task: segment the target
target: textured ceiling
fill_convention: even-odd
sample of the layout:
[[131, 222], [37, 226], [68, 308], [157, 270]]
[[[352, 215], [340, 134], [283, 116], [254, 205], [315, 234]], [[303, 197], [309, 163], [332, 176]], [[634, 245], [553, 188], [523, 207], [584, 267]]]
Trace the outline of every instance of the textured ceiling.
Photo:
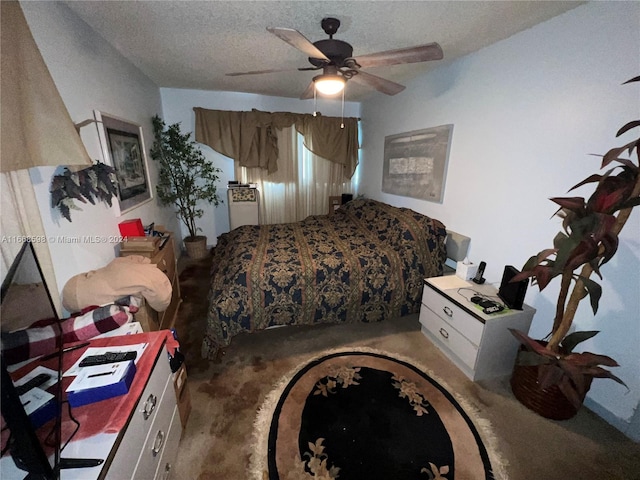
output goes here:
[[[337, 17], [343, 23], [334, 38], [348, 42], [353, 46], [354, 56], [436, 42], [440, 44], [444, 52], [444, 60], [408, 65], [396, 65], [367, 69], [366, 72], [403, 84], [422, 73], [519, 32], [577, 6], [584, 2], [558, 1], [296, 1], [70, 1], [64, 3], [158, 85], [163, 87], [244, 92], [295, 98], [300, 96], [317, 72], [296, 70], [310, 65], [305, 54], [266, 31], [266, 27], [284, 27], [298, 30], [312, 42], [327, 38], [319, 25], [323, 17]], [[350, 81], [347, 87], [346, 100], [360, 101], [379, 93]], [[224, 74], [265, 69], [292, 69], [288, 72], [232, 77]]]

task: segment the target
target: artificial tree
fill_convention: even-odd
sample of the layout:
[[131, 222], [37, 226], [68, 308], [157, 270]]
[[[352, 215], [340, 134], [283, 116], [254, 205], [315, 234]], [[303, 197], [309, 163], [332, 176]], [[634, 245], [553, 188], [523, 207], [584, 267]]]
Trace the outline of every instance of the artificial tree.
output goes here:
[[[181, 133], [179, 122], [168, 126], [157, 115], [152, 118], [154, 134], [154, 141], [151, 151], [151, 157], [159, 163], [159, 180], [155, 188], [162, 205], [174, 205], [178, 216], [185, 226], [189, 234], [184, 241], [190, 256], [197, 257], [206, 255], [206, 237], [197, 233], [203, 229], [196, 225], [196, 219], [201, 218], [205, 212], [200, 206], [203, 201], [218, 206], [222, 201], [217, 192], [217, 184], [221, 170], [213, 165], [203, 154], [196, 143], [190, 139], [192, 133]], [[196, 244], [200, 246], [191, 247]]]
[[[602, 279], [600, 268], [614, 256], [618, 247], [618, 236], [628, 219], [633, 208], [640, 204], [640, 137], [625, 145], [611, 149], [603, 157], [601, 169], [617, 163], [604, 174], [594, 174], [576, 185], [571, 190], [592, 183], [596, 184], [593, 194], [586, 201], [583, 197], [551, 198], [561, 208], [555, 213], [563, 219], [563, 230], [556, 235], [553, 247], [542, 251], [528, 260], [520, 273], [512, 281], [519, 281], [528, 278], [542, 290], [556, 277], [561, 277], [553, 325], [547, 340], [541, 341], [515, 330], [511, 331], [527, 350], [518, 356], [518, 365], [537, 366], [537, 381], [542, 395], [546, 395], [554, 385], [576, 410], [581, 406], [593, 378], [610, 378], [624, 385], [623, 381], [600, 365], [614, 367], [619, 365], [612, 358], [587, 352], [577, 353], [572, 351], [577, 344], [594, 336], [599, 331], [586, 331], [569, 333], [580, 301], [588, 297], [595, 316], [603, 289], [590, 277], [594, 272]], [[520, 388], [519, 380], [512, 377], [512, 386], [517, 397], [527, 406], [532, 407], [522, 396], [534, 387]], [[640, 126], [640, 119], [625, 124], [617, 133], [617, 137]], [[620, 158], [626, 151], [630, 158], [635, 154], [636, 160]], [[639, 76], [624, 83], [640, 81]]]

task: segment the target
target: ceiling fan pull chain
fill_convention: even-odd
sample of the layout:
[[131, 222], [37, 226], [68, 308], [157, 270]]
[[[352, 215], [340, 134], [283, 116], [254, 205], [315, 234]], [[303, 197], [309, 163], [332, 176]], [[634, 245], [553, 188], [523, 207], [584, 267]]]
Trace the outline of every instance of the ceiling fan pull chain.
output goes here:
[[344, 104], [346, 85], [345, 86], [342, 91], [342, 102], [341, 119], [341, 123], [340, 128], [343, 129], [344, 129]]
[[313, 115], [314, 117], [317, 116], [316, 103], [317, 105], [317, 90], [314, 82], [314, 100]]

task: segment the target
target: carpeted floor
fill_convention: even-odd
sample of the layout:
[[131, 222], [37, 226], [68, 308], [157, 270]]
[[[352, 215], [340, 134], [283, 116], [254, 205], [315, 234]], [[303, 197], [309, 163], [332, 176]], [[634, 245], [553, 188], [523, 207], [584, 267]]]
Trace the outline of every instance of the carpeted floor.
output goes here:
[[557, 422], [544, 419], [526, 409], [512, 395], [507, 378], [478, 383], [471, 382], [421, 334], [416, 314], [388, 323], [280, 328], [236, 337], [216, 363], [200, 359], [200, 349], [206, 316], [209, 260], [195, 261], [181, 259], [181, 290], [183, 299], [176, 327], [187, 364], [192, 402], [192, 412], [180, 443], [179, 457], [173, 467], [172, 480], [246, 480], [253, 443], [253, 424], [257, 411], [264, 399], [283, 376], [299, 365], [329, 349], [349, 347], [368, 347], [395, 353], [429, 367], [438, 377], [446, 380], [449, 389], [464, 397], [491, 425], [496, 438], [492, 440], [503, 460], [508, 478], [515, 480], [615, 480], [640, 480], [640, 444], [636, 444], [584, 407], [572, 420]]

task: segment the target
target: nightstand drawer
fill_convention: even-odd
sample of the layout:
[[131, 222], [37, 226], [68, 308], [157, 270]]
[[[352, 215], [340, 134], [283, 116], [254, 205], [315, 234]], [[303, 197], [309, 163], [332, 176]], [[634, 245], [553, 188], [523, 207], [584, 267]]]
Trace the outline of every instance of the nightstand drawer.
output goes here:
[[422, 300], [423, 306], [422, 310], [427, 308], [432, 310], [435, 314], [455, 328], [459, 332], [471, 342], [479, 347], [482, 336], [484, 324], [469, 313], [455, 304], [449, 299], [440, 294], [427, 285], [424, 286]]
[[459, 332], [449, 324], [438, 316], [427, 307], [422, 307], [420, 314], [420, 322], [436, 340], [447, 347], [464, 364], [472, 370], [474, 369], [478, 352], [478, 347], [472, 343]]

